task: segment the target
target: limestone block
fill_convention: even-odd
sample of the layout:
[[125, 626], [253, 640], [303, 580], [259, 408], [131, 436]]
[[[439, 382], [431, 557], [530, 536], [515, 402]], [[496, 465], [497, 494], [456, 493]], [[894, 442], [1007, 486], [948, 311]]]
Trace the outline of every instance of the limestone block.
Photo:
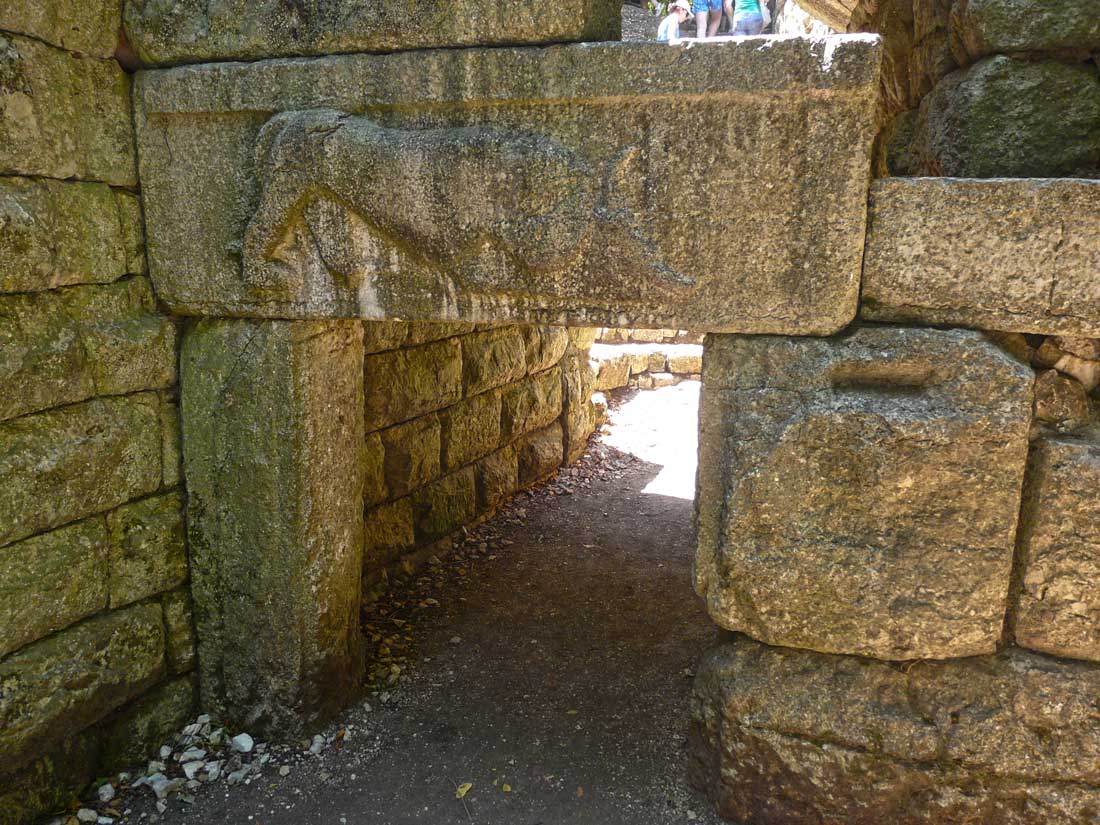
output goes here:
[[[136, 101], [150, 265], [159, 295], [178, 314], [485, 323], [504, 322], [831, 335], [856, 314], [879, 62], [878, 38], [846, 35], [820, 39], [778, 38], [765, 49], [744, 39], [675, 50], [664, 44], [610, 43], [524, 48], [436, 50], [184, 67], [140, 73]], [[718, 169], [737, 168], [739, 175], [712, 186], [713, 171], [683, 166], [683, 158], [705, 143]], [[772, 150], [743, 165], [745, 135], [764, 135]], [[698, 231], [669, 232], [669, 215]], [[682, 101], [697, 102], [685, 118]]]
[[603, 391], [624, 387], [628, 384], [631, 371], [631, 356], [625, 353], [599, 361], [598, 371], [594, 385], [596, 390]]
[[161, 600], [166, 631], [166, 653], [170, 671], [174, 674], [185, 673], [193, 668], [196, 660], [193, 621], [193, 611], [189, 588], [183, 586], [164, 595]]
[[8, 546], [0, 550], [0, 657], [106, 607], [108, 602], [108, 543], [103, 518], [91, 518]]
[[463, 337], [461, 341], [462, 349], [462, 367], [464, 391], [467, 396], [472, 396], [519, 379], [526, 374], [525, 343], [519, 327], [506, 327]]
[[421, 416], [457, 402], [462, 396], [462, 373], [463, 367], [460, 346], [457, 339], [448, 339], [422, 346], [366, 356], [364, 364], [366, 409], [366, 430], [370, 431]]
[[1100, 9], [1095, 0], [1063, 0], [1056, 4], [1045, 3], [1040, 0], [961, 0], [953, 5], [951, 17], [952, 44], [961, 59], [975, 60], [989, 54], [1076, 49], [1094, 52], [1100, 50]]
[[517, 455], [514, 446], [510, 445], [480, 460], [476, 466], [476, 483], [478, 508], [479, 512], [488, 512], [494, 509], [509, 496], [519, 488]]
[[7, 177], [0, 179], [0, 292], [29, 292], [85, 283], [104, 283], [113, 281], [125, 274], [142, 272], [142, 259], [134, 257], [134, 245], [140, 248], [143, 240], [140, 212], [135, 195], [113, 191], [106, 184]]
[[395, 321], [363, 321], [364, 347], [365, 354], [369, 354], [397, 349], [404, 345], [408, 336], [409, 324], [405, 322]]
[[520, 328], [525, 340], [527, 372], [534, 373], [541, 372], [557, 364], [560, 360], [569, 342], [569, 337], [564, 327], [532, 325]]
[[1062, 375], [1055, 370], [1046, 370], [1038, 375], [1035, 383], [1034, 414], [1036, 419], [1059, 432], [1072, 433], [1086, 426], [1092, 417], [1090, 403], [1084, 387], [1075, 379]]
[[680, 376], [665, 372], [667, 373], [654, 373], [650, 375], [650, 388], [656, 389], [675, 385], [681, 380]]
[[412, 500], [407, 497], [377, 507], [366, 514], [364, 522], [364, 571], [370, 571], [383, 567], [395, 561], [414, 547], [416, 540], [414, 533], [414, 521]]
[[159, 685], [124, 708], [101, 725], [101, 746], [98, 766], [100, 775], [108, 775], [144, 764], [164, 744], [172, 741], [182, 728], [194, 720], [197, 710], [197, 694], [192, 676], [182, 676]]
[[1088, 393], [1095, 390], [1100, 383], [1100, 361], [1086, 360], [1070, 354], [1065, 354], [1055, 362], [1054, 369], [1077, 380]]
[[108, 514], [106, 519], [110, 538], [110, 592], [112, 608], [117, 608], [169, 590], [185, 582], [189, 573], [184, 533], [182, 496], [177, 492], [152, 497], [124, 506]]
[[474, 466], [468, 466], [456, 472], [444, 477], [413, 494], [411, 498], [416, 539], [418, 543], [431, 542], [448, 535], [475, 518], [477, 503]]
[[311, 729], [340, 709], [359, 681], [361, 662], [359, 617], [363, 530], [363, 378], [362, 325], [358, 323], [226, 321], [203, 321], [187, 329], [181, 355], [181, 412], [188, 499], [187, 527], [203, 707], [254, 733], [286, 739]]
[[364, 505], [369, 508], [387, 499], [390, 495], [386, 484], [385, 463], [385, 450], [380, 432], [373, 432], [366, 435], [363, 452], [364, 498]]
[[592, 327], [571, 327], [566, 328], [567, 336], [571, 345], [577, 349], [587, 351], [597, 341], [598, 328]]
[[961, 325], [1010, 331], [1092, 336], [1100, 335], [1100, 285], [1094, 275], [1100, 262], [1100, 182], [1068, 180], [972, 180], [896, 178], [873, 183], [864, 273], [862, 316], [874, 320]]
[[99, 750], [97, 736], [88, 732], [75, 732], [63, 740], [47, 754], [27, 764], [17, 767], [7, 763], [0, 772], [0, 824], [5, 825], [30, 825], [41, 820], [44, 814], [64, 807], [79, 795], [95, 777]]
[[510, 385], [502, 391], [501, 434], [504, 440], [510, 440], [525, 433], [545, 427], [560, 416], [562, 411], [562, 373], [560, 368], [553, 368]]
[[12, 2], [0, 7], [0, 30], [26, 35], [70, 51], [97, 57], [111, 58], [118, 44], [121, 21], [121, 0], [35, 0], [35, 2]]
[[161, 436], [159, 424], [159, 400], [153, 392], [118, 398], [97, 399], [0, 423], [0, 545], [106, 510], [158, 489], [161, 479]]
[[390, 497], [401, 497], [439, 477], [441, 473], [441, 433], [439, 416], [432, 414], [381, 431], [380, 435], [384, 451], [384, 469], [387, 489]]
[[1100, 78], [1094, 66], [1053, 61], [1029, 62], [996, 55], [945, 77], [922, 101], [916, 129], [916, 148], [925, 174], [982, 178], [1007, 177], [1091, 177], [1100, 174]]
[[350, 52], [384, 52], [451, 47], [618, 40], [620, 29], [620, 5], [610, 0], [566, 0], [557, 4], [488, 6], [480, 0], [458, 0], [452, 3], [425, 2], [410, 6], [389, 0], [364, 5], [348, 0], [290, 8], [273, 0], [237, 0], [212, 6], [199, 0], [126, 0], [125, 26], [139, 56], [149, 64], [187, 63], [286, 56], [336, 54]]
[[1064, 352], [1086, 360], [1100, 361], [1100, 341], [1095, 339], [1071, 336], [1059, 336], [1056, 340], [1057, 347]]
[[472, 333], [477, 329], [476, 325], [469, 323], [447, 323], [414, 321], [407, 323], [407, 334], [406, 345], [411, 346]]
[[95, 723], [161, 679], [165, 672], [163, 623], [159, 604], [144, 604], [102, 614], [24, 648], [0, 661], [0, 684], [4, 684], [4, 701], [0, 706], [0, 745], [8, 765], [18, 766], [45, 753], [71, 735]]
[[761, 645], [739, 636], [708, 652], [698, 670], [692, 696], [689, 779], [708, 794], [720, 814], [734, 821], [773, 825], [817, 825], [821, 823], [890, 823], [896, 825], [1076, 825], [1092, 820], [1100, 802], [1100, 720], [1095, 701], [1100, 675], [1094, 666], [1055, 660], [1013, 649], [998, 655], [940, 662], [919, 661], [903, 669], [870, 659], [833, 656]]
[[1095, 441], [1058, 437], [1042, 437], [1034, 443], [1029, 460], [1018, 544], [1019, 588], [1014, 616], [1014, 631], [1018, 645], [1055, 655], [1100, 661], [1100, 598], [1096, 586], [1100, 572], [1100, 516], [1095, 507], [1097, 484], [1100, 479], [1100, 446]]
[[699, 374], [702, 370], [702, 348], [690, 345], [683, 345], [683, 351], [670, 351], [668, 359], [668, 372], [681, 375]]
[[1030, 425], [1033, 372], [975, 332], [865, 326], [834, 340], [708, 335], [701, 404], [697, 520], [696, 587], [714, 621], [767, 643], [896, 660], [966, 656], [993, 651], [1001, 638]]
[[596, 375], [589, 362], [588, 352], [571, 344], [561, 362], [563, 385], [563, 411], [562, 420], [564, 440], [564, 457], [567, 462], [575, 461], [584, 453], [588, 440], [596, 426], [596, 412], [591, 401], [595, 386]]
[[78, 57], [22, 36], [0, 34], [0, 136], [0, 173], [97, 180], [120, 186], [137, 185], [131, 116], [129, 80], [116, 61]]
[[443, 472], [449, 472], [472, 462], [495, 450], [501, 444], [501, 392], [491, 391], [464, 400], [442, 411], [439, 415], [441, 434], [441, 458]]
[[549, 426], [526, 436], [516, 443], [519, 483], [522, 488], [540, 481], [553, 474], [561, 466], [563, 459], [563, 437], [562, 426], [558, 421]]
[[160, 409], [160, 419], [162, 435], [162, 474], [164, 487], [173, 487], [180, 484], [182, 459], [180, 439], [179, 405], [173, 401], [163, 397]]

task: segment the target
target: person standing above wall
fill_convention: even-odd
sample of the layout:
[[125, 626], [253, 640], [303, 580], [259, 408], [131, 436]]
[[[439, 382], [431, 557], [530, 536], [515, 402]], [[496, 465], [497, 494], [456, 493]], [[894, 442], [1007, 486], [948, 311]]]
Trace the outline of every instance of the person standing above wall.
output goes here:
[[767, 23], [764, 17], [765, 4], [756, 0], [725, 0], [727, 14], [731, 20], [731, 35], [760, 35]]
[[722, 19], [723, 9], [723, 0], [692, 0], [692, 5], [696, 20], [697, 37], [712, 37], [716, 35]]
[[657, 33], [657, 40], [675, 43], [680, 39], [680, 27], [688, 18], [691, 14], [691, 9], [688, 0], [675, 0], [669, 7], [669, 13], [660, 23]]

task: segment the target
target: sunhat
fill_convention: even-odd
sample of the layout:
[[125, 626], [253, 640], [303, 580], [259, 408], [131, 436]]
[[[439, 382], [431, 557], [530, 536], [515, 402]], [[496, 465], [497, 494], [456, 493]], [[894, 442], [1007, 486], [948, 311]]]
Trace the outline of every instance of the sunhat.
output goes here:
[[668, 7], [670, 13], [677, 8], [680, 8], [690, 15], [692, 11], [690, 4], [685, 0], [675, 0]]

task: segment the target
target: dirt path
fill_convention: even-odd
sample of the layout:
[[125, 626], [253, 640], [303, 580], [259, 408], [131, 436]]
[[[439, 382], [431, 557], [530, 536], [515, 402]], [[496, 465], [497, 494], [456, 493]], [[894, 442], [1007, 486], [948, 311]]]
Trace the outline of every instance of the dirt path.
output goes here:
[[[189, 806], [174, 798], [160, 822], [257, 823], [264, 825], [400, 825], [404, 823], [510, 825], [713, 823], [719, 821], [684, 783], [687, 705], [692, 667], [716, 633], [690, 587], [692, 501], [679, 495], [643, 493], [663, 467], [599, 444], [585, 461], [532, 495], [522, 494], [494, 520], [476, 531], [453, 562], [437, 565], [419, 593], [397, 597], [422, 608], [372, 617], [376, 628], [400, 614], [400, 639], [410, 638], [402, 673], [384, 704], [378, 692], [339, 721], [346, 736], [314, 757], [299, 749], [275, 751], [272, 763], [248, 785], [203, 787]], [[638, 395], [615, 413], [622, 422], [607, 439], [644, 454], [695, 428], [692, 386], [680, 385]], [[132, 805], [131, 822], [158, 815], [148, 799]], [[473, 783], [463, 799], [456, 799], [456, 786]], [[290, 763], [288, 774], [280, 777], [278, 765]]]

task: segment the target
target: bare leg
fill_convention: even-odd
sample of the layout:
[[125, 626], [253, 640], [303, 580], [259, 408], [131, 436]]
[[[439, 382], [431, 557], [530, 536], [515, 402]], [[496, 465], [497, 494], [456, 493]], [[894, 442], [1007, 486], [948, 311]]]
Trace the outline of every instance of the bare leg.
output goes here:
[[722, 13], [721, 8], [717, 10], [711, 10], [709, 14], [710, 20], [707, 31], [708, 37], [714, 37], [717, 33], [722, 17]]
[[701, 38], [705, 36], [707, 31], [707, 21], [708, 13], [704, 11], [705, 12], [697, 12], [695, 15], [697, 34], [697, 38]]
[[726, 17], [728, 18], [729, 24], [729, 34], [734, 35], [734, 14], [732, 0], [724, 0], [723, 4]]

